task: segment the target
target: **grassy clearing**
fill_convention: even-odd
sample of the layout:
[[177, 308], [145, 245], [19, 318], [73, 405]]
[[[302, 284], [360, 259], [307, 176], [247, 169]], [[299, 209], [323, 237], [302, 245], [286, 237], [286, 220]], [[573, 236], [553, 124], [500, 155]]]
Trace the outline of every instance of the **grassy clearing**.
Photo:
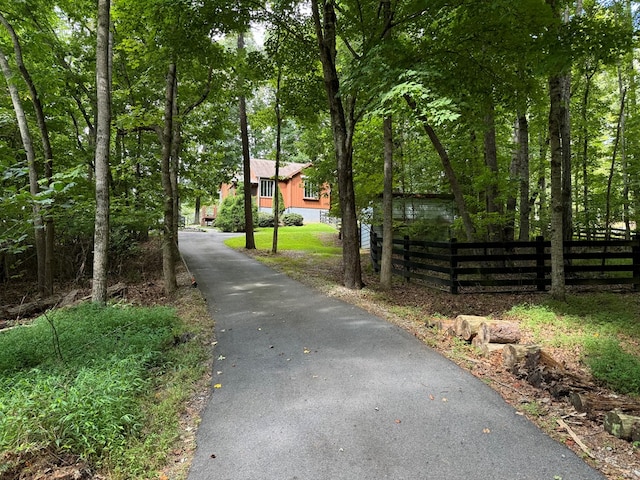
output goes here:
[[[313, 254], [319, 254], [334, 255], [341, 254], [341, 248], [334, 245], [332, 240], [330, 241], [323, 237], [336, 233], [335, 229], [328, 225], [317, 223], [315, 224], [309, 224], [299, 227], [279, 227], [278, 232], [278, 250], [301, 251]], [[254, 236], [257, 249], [270, 251], [272, 247], [273, 228], [261, 228], [256, 230]], [[229, 238], [225, 243], [232, 248], [242, 248], [245, 244], [245, 236]]]
[[0, 452], [0, 477], [9, 478], [35, 456], [53, 455], [57, 457], [68, 455], [79, 458], [111, 479], [140, 478], [156, 478], [179, 440], [181, 416], [189, 399], [205, 375], [210, 355], [210, 325], [190, 321], [202, 317], [201, 312], [190, 315], [183, 307], [179, 317], [174, 308], [161, 307], [145, 308], [127, 306], [97, 307], [90, 304], [57, 311], [37, 319], [32, 325], [0, 333]]
[[640, 346], [638, 342], [640, 335], [640, 302], [637, 295], [629, 294], [595, 293], [587, 295], [573, 295], [568, 297], [566, 303], [549, 301], [543, 305], [532, 306], [524, 305], [514, 307], [510, 313], [519, 319], [525, 327], [532, 331], [535, 341], [555, 347], [574, 350], [581, 359], [590, 369], [595, 379], [618, 393], [640, 395]]

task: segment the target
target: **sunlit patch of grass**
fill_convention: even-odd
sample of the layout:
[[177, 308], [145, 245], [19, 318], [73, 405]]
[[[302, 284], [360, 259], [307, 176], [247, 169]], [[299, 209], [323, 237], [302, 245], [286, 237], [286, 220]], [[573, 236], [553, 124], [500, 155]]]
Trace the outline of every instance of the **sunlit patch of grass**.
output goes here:
[[[334, 239], [338, 232], [332, 227], [328, 225], [318, 223], [316, 224], [310, 224], [299, 227], [280, 227], [278, 230], [278, 250], [293, 250], [316, 254], [336, 255], [341, 253], [341, 248], [335, 245]], [[257, 250], [263, 250], [270, 251], [272, 247], [273, 237], [273, 228], [260, 228], [254, 232], [254, 238]], [[245, 245], [245, 236], [231, 237], [225, 241], [225, 244], [233, 248], [243, 248]]]

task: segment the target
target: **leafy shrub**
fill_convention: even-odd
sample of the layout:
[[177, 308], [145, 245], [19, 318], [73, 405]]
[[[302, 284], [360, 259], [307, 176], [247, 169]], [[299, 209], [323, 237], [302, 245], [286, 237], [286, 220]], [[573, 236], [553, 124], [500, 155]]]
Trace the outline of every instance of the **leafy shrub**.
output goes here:
[[267, 213], [261, 212], [258, 214], [258, 218], [257, 223], [259, 227], [274, 227], [274, 215]]
[[[215, 226], [225, 232], [242, 232], [245, 230], [244, 207], [244, 189], [243, 184], [239, 184], [234, 195], [229, 195], [223, 200], [218, 212], [215, 222]], [[255, 225], [258, 217], [256, 204], [252, 201], [253, 219]]]
[[293, 213], [287, 213], [282, 216], [282, 221], [283, 225], [288, 226], [302, 226], [303, 224], [303, 216], [299, 214]]

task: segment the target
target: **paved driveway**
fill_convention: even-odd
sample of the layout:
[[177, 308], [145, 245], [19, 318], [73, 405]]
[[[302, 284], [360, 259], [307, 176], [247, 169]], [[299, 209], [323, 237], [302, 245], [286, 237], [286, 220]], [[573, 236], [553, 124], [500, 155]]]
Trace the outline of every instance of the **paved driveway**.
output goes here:
[[493, 390], [404, 331], [354, 306], [326, 297], [222, 245], [228, 235], [211, 232], [181, 232], [180, 250], [205, 297], [215, 321], [218, 343], [214, 351], [214, 389], [197, 434], [198, 447], [189, 475], [189, 480], [355, 480], [400, 479], [575, 480], [605, 479], [568, 449], [546, 436], [505, 402]]

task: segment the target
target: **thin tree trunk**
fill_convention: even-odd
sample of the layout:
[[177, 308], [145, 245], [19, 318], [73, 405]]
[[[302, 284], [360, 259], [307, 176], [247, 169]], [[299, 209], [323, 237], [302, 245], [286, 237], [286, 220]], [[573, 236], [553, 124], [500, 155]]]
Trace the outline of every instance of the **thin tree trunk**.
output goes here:
[[530, 170], [529, 165], [529, 128], [527, 115], [521, 112], [518, 116], [518, 132], [519, 180], [519, 186], [520, 196], [519, 203], [520, 207], [519, 226], [519, 240], [524, 241], [529, 240], [530, 234], [530, 207], [529, 198], [530, 194], [529, 181]]
[[338, 188], [342, 222], [343, 258], [343, 280], [346, 287], [352, 289], [359, 289], [363, 287], [360, 256], [360, 243], [356, 212], [352, 165], [353, 147], [352, 143], [355, 126], [354, 112], [355, 102], [353, 98], [347, 98], [340, 94], [340, 84], [336, 64], [337, 52], [336, 48], [337, 32], [337, 20], [333, 2], [323, 2], [322, 19], [319, 10], [318, 0], [312, 0], [311, 5], [313, 18], [323, 72], [324, 83], [328, 99], [337, 166]]
[[280, 94], [281, 78], [282, 72], [280, 67], [278, 67], [276, 86], [275, 106], [276, 124], [276, 141], [275, 164], [275, 173], [273, 194], [272, 199], [274, 223], [274, 226], [272, 242], [272, 253], [276, 255], [278, 248], [278, 238], [280, 199], [279, 176], [280, 172], [281, 152], [282, 115], [280, 105]]
[[593, 74], [587, 74], [585, 80], [585, 88], [582, 100], [581, 110], [582, 130], [582, 162], [583, 192], [584, 224], [587, 240], [591, 239], [592, 224], [589, 191], [588, 160], [589, 137], [588, 135], [589, 131], [587, 123], [588, 105], [590, 93], [591, 81]]
[[562, 194], [563, 216], [563, 237], [566, 242], [573, 238], [573, 221], [572, 198], [572, 168], [571, 135], [570, 102], [571, 78], [571, 74], [567, 73], [561, 77], [561, 86], [562, 92], [561, 99], [561, 128], [562, 168]]
[[509, 171], [510, 186], [508, 196], [506, 201], [505, 224], [503, 231], [503, 237], [505, 241], [513, 241], [515, 238], [515, 223], [517, 203], [516, 195], [519, 187], [518, 177], [520, 168], [519, 163], [520, 159], [519, 144], [518, 138], [519, 136], [517, 119], [514, 126], [513, 137], [515, 147], [513, 151]]
[[621, 80], [619, 83], [621, 97], [613, 149], [609, 174], [607, 184], [606, 204], [605, 223], [605, 239], [609, 241], [611, 233], [611, 205], [612, 201], [611, 196], [613, 183], [613, 179], [615, 174], [615, 165], [620, 144], [624, 114], [624, 110], [626, 95], [626, 89], [622, 85]]
[[177, 76], [174, 79], [172, 116], [173, 120], [171, 147], [170, 174], [170, 179], [172, 195], [172, 210], [173, 212], [171, 228], [171, 234], [173, 239], [172, 246], [172, 252], [174, 263], [178, 264], [180, 257], [178, 242], [178, 235], [180, 215], [180, 203], [178, 186], [179, 164], [182, 142], [182, 123], [179, 116], [178, 107], [178, 81]]
[[109, 32], [110, 22], [110, 0], [98, 0], [98, 18], [96, 60], [97, 108], [95, 164], [96, 198], [92, 298], [94, 302], [105, 306], [107, 299], [109, 230], [110, 199], [109, 194], [109, 167], [111, 127], [111, 89], [109, 68], [110, 64]]
[[[381, 255], [380, 272], [380, 286], [384, 289], [390, 289], [392, 285], [392, 261], [393, 239], [393, 156], [394, 152], [393, 133], [393, 118], [389, 115], [383, 119], [384, 164], [383, 169], [383, 197], [382, 201], [383, 221], [383, 242]], [[393, 14], [390, 0], [383, 0], [382, 5], [384, 17], [385, 29], [384, 39], [388, 39], [392, 33], [387, 26], [391, 23]]]
[[201, 199], [201, 198], [198, 194], [195, 200], [195, 205], [194, 218], [193, 223], [195, 224], [199, 224], [200, 222]]
[[485, 164], [490, 172], [491, 182], [486, 191], [486, 210], [490, 217], [488, 231], [489, 241], [502, 241], [501, 234], [502, 230], [496, 220], [498, 220], [497, 216], [502, 216], [503, 210], [499, 203], [498, 196], [499, 191], [498, 184], [498, 169], [494, 106], [491, 104], [489, 112], [485, 115], [484, 150], [484, 156]]
[[439, 138], [425, 116], [418, 111], [415, 101], [410, 96], [404, 96], [405, 99], [409, 106], [416, 114], [440, 158], [442, 163], [444, 172], [450, 185], [458, 212], [462, 220], [466, 236], [468, 242], [473, 242], [475, 237], [475, 230], [468, 211], [462, 190], [460, 186], [446, 150], [440, 141]]
[[[239, 111], [243, 161], [244, 201], [245, 229], [245, 249], [256, 249], [255, 245], [253, 225], [252, 199], [251, 184], [250, 155], [249, 146], [248, 127], [246, 107], [246, 100], [244, 94], [239, 95]], [[244, 49], [244, 37], [242, 33], [238, 36], [237, 44], [238, 50], [241, 53]], [[240, 79], [242, 85], [245, 79]]]
[[393, 125], [391, 116], [386, 116], [383, 121], [384, 145], [384, 176], [382, 210], [383, 210], [383, 242], [381, 255], [380, 274], [380, 286], [384, 289], [390, 289], [392, 285], [392, 260], [393, 238], [393, 152], [394, 148], [393, 141]]
[[561, 133], [562, 114], [561, 110], [562, 92], [561, 77], [552, 75], [549, 79], [550, 110], [549, 117], [549, 136], [551, 155], [551, 275], [551, 296], [557, 300], [564, 301], [565, 297], [563, 218], [564, 211], [562, 197], [562, 156]]
[[32, 210], [34, 225], [34, 229], [37, 263], [38, 291], [40, 295], [45, 295], [45, 270], [46, 246], [43, 221], [39, 205], [35, 200], [35, 196], [39, 193], [38, 178], [38, 174], [36, 165], [35, 152], [26, 116], [17, 87], [14, 80], [14, 75], [9, 65], [4, 52], [0, 51], [0, 66], [7, 83], [12, 101], [21, 137], [27, 160], [29, 175], [30, 192], [33, 197]]
[[[24, 63], [22, 54], [22, 50], [18, 36], [12, 26], [0, 12], [0, 22], [5, 27], [9, 34], [13, 43], [17, 66], [29, 90], [41, 138], [43, 150], [45, 171], [44, 175], [48, 185], [50, 185], [52, 180], [53, 166], [53, 156], [48, 129], [45, 118], [43, 107], [37, 90], [29, 72]], [[46, 211], [46, 206], [43, 212], [45, 231], [45, 258], [43, 294], [49, 296], [53, 294], [53, 268], [54, 246], [54, 224], [52, 215]]]
[[176, 65], [174, 61], [169, 65], [166, 82], [164, 117], [164, 124], [162, 134], [162, 147], [161, 170], [162, 186], [164, 195], [163, 208], [164, 209], [162, 250], [163, 254], [163, 276], [167, 295], [173, 294], [177, 288], [174, 247], [175, 241], [173, 233], [174, 215], [174, 195], [171, 176], [171, 162], [173, 131], [173, 116], [176, 79]]

